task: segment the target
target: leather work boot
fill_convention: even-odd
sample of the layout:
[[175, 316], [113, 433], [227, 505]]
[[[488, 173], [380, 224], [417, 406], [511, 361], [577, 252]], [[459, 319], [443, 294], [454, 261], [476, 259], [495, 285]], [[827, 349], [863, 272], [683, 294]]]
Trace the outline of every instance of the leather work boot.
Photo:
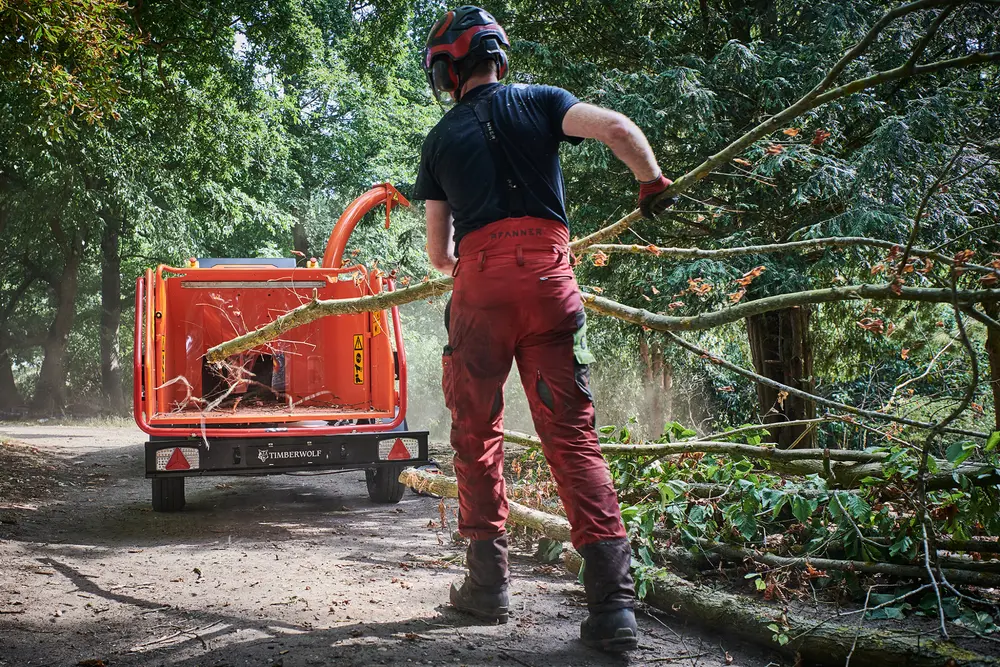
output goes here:
[[585, 562], [583, 580], [590, 616], [581, 623], [581, 639], [585, 645], [604, 651], [620, 652], [638, 649], [638, 631], [633, 609], [635, 600], [634, 586], [630, 571], [631, 549], [627, 539], [623, 538], [584, 545], [578, 549]]
[[508, 569], [508, 546], [506, 535], [488, 540], [470, 540], [467, 550], [467, 566], [469, 571], [462, 583], [452, 583], [450, 593], [450, 602], [458, 610], [487, 621], [503, 624], [507, 623], [509, 618], [508, 606], [509, 602], [508, 591], [509, 574]]

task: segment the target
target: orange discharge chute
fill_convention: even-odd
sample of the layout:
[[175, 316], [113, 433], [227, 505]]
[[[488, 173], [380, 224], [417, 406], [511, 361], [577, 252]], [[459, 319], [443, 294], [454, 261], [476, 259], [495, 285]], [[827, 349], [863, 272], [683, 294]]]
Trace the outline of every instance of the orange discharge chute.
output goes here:
[[382, 203], [386, 204], [386, 228], [389, 227], [390, 213], [393, 206], [400, 205], [408, 207], [410, 203], [391, 183], [383, 183], [376, 186], [353, 201], [344, 211], [331, 232], [322, 262], [322, 268], [343, 268], [343, 257], [348, 239], [362, 217], [372, 209]]

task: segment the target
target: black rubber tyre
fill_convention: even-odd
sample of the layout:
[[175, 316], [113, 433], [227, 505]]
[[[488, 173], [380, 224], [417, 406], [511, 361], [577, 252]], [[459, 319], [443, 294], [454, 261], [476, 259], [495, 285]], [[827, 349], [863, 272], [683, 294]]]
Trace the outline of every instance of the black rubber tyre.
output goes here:
[[185, 477], [169, 477], [167, 478], [152, 478], [152, 507], [155, 512], [174, 512], [182, 510], [185, 505]]
[[406, 465], [390, 465], [366, 470], [366, 480], [369, 496], [372, 502], [383, 504], [394, 504], [399, 502], [403, 496], [407, 486], [397, 480], [399, 475]]

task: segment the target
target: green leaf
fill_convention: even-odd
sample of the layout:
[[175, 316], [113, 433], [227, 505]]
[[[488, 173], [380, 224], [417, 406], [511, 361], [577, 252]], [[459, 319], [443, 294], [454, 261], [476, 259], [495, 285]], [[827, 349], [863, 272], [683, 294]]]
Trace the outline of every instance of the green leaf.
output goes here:
[[637, 551], [643, 564], [649, 567], [655, 566], [650, 553], [649, 548], [645, 546], [640, 546]]
[[985, 447], [985, 451], [989, 452], [994, 450], [1000, 443], [1000, 431], [995, 431], [991, 433], [988, 439]]
[[837, 495], [847, 511], [856, 521], [863, 522], [867, 522], [872, 512], [871, 507], [860, 495], [843, 492], [841, 492]]
[[760, 591], [764, 591], [767, 587], [766, 582], [762, 579], [759, 578], [755, 580], [755, 586], [756, 590]]
[[774, 505], [772, 512], [772, 518], [773, 520], [778, 518], [778, 516], [783, 508], [789, 501], [789, 495], [782, 493], [778, 498]]
[[535, 553], [535, 558], [543, 563], [554, 563], [559, 561], [561, 557], [563, 549], [563, 545], [561, 541], [555, 540], [548, 538], [540, 538]]
[[956, 618], [953, 622], [981, 634], [986, 634], [996, 632], [998, 628], [995, 623], [994, 617], [985, 612], [969, 610], [963, 613], [960, 617]]
[[811, 516], [818, 504], [813, 504], [807, 499], [794, 495], [791, 499], [791, 507], [793, 515], [802, 523], [808, 523]]
[[948, 447], [946, 454], [946, 458], [954, 465], [959, 465], [975, 453], [977, 447], [974, 443], [962, 442], [957, 442]]

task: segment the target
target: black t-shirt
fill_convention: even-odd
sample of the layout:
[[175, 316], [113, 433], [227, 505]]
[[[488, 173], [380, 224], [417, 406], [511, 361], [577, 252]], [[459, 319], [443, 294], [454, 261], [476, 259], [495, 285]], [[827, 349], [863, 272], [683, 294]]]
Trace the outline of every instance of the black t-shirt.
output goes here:
[[564, 197], [564, 186], [558, 153], [560, 141], [579, 143], [583, 139], [564, 135], [562, 128], [563, 116], [579, 100], [566, 90], [552, 86], [487, 84], [468, 91], [461, 102], [447, 112], [425, 139], [413, 200], [443, 200], [450, 204], [454, 220], [456, 251], [459, 241], [466, 234], [510, 215], [507, 192], [498, 188], [493, 156], [474, 111], [474, 102], [484, 95], [492, 95], [490, 102], [493, 121], [499, 139], [505, 149], [511, 177], [522, 185], [524, 215], [559, 221], [568, 226]]

